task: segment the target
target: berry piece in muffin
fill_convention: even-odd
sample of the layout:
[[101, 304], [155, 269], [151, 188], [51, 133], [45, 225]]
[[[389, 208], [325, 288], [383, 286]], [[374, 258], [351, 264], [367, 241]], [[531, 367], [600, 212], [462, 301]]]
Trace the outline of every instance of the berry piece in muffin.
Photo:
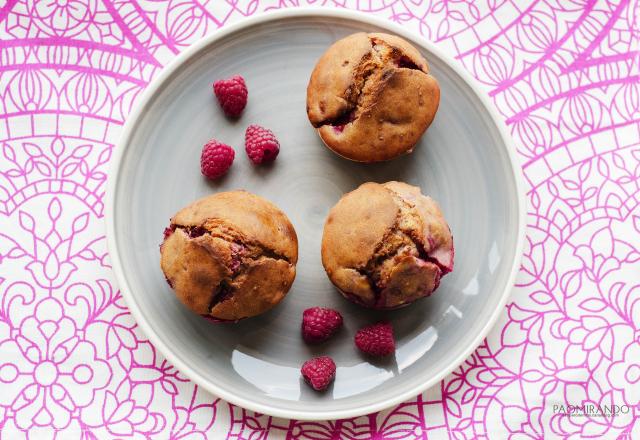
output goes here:
[[440, 101], [440, 90], [437, 81], [430, 73], [426, 60], [414, 46], [398, 36], [381, 33], [356, 33], [337, 41], [321, 57], [313, 70], [307, 89], [307, 112], [309, 120], [329, 149], [348, 159], [360, 162], [376, 162], [388, 160], [412, 151], [417, 142], [434, 119]]
[[195, 313], [220, 321], [234, 321], [260, 314], [272, 308], [285, 297], [295, 278], [298, 249], [297, 237], [294, 228], [284, 213], [269, 201], [245, 191], [232, 191], [218, 193], [198, 200], [179, 211], [173, 218], [160, 248], [161, 256], [161, 268], [168, 282], [181, 302]]
[[405, 306], [418, 299], [430, 295], [439, 285], [441, 277], [453, 270], [454, 247], [451, 232], [437, 204], [429, 197], [422, 195], [419, 188], [400, 182], [393, 181], [382, 184], [370, 182], [345, 195], [331, 210], [325, 224], [322, 241], [322, 262], [331, 281], [347, 299], [370, 308], [391, 309]]

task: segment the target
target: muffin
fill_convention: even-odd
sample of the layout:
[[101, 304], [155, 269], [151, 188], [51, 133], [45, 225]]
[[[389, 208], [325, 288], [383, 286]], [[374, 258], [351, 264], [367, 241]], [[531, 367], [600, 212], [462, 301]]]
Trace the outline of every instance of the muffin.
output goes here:
[[245, 191], [232, 191], [219, 193], [199, 199], [181, 210], [171, 219], [170, 226], [165, 229], [165, 237], [160, 249], [162, 271], [181, 302], [193, 312], [217, 321], [234, 321], [258, 315], [270, 309], [281, 301], [289, 290], [295, 278], [298, 249], [296, 232], [286, 215], [272, 203], [258, 196]]
[[334, 43], [321, 57], [313, 70], [307, 89], [307, 113], [310, 121], [327, 147], [345, 158], [361, 162], [372, 162], [385, 161], [411, 151], [434, 118], [439, 104], [440, 92], [436, 79], [430, 74], [426, 60], [415, 47], [400, 37], [382, 33], [356, 33]]
[[454, 247], [451, 232], [437, 204], [429, 197], [422, 195], [419, 188], [400, 182], [393, 181], [382, 184], [368, 182], [344, 196], [331, 210], [325, 224], [322, 242], [322, 262], [329, 278], [347, 299], [367, 307], [379, 309], [390, 309], [402, 307], [420, 298], [430, 295], [439, 285], [441, 277], [453, 270]]

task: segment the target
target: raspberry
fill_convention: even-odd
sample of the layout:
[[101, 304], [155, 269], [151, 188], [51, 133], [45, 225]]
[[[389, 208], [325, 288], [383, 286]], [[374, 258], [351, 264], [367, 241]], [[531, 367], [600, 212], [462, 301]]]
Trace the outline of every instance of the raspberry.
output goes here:
[[380, 322], [378, 323], [364, 327], [357, 332], [354, 339], [357, 347], [366, 354], [378, 357], [383, 357], [392, 354], [395, 350], [395, 344], [392, 325], [388, 322]]
[[254, 164], [259, 164], [275, 160], [279, 152], [280, 146], [278, 141], [272, 131], [257, 125], [250, 125], [247, 129], [245, 135], [245, 149], [248, 156]]
[[314, 358], [305, 362], [301, 368], [301, 372], [304, 379], [313, 389], [318, 391], [325, 390], [333, 380], [335, 377], [336, 367], [334, 362], [329, 356], [321, 356], [323, 357]]
[[241, 76], [237, 75], [228, 79], [224, 79], [214, 82], [213, 87], [214, 92], [225, 114], [231, 117], [239, 117], [247, 104], [248, 91], [244, 80]]
[[232, 165], [235, 155], [234, 150], [229, 146], [212, 139], [204, 146], [201, 155], [201, 173], [208, 178], [213, 179], [220, 177], [225, 174]]
[[314, 307], [305, 310], [303, 313], [302, 328], [302, 335], [304, 340], [309, 343], [315, 343], [322, 342], [328, 339], [336, 333], [343, 323], [343, 319], [340, 313], [332, 309], [318, 307]]

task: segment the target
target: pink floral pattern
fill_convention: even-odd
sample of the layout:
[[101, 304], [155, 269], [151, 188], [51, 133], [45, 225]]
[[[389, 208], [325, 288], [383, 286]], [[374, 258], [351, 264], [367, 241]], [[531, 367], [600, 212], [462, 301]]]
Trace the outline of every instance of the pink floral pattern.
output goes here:
[[[640, 438], [640, 91], [638, 5], [627, 0], [417, 0], [413, 1], [133, 0], [6, 0], [0, 3], [0, 402], [0, 432], [3, 438], [204, 438], [259, 439], [285, 436], [290, 439], [449, 438]], [[378, 414], [330, 422], [283, 420], [250, 412], [202, 392], [165, 361], [140, 333], [122, 300], [111, 273], [103, 235], [105, 174], [115, 139], [136, 98], [163, 65], [190, 43], [226, 24], [266, 10], [304, 5], [357, 9], [392, 20], [436, 42], [479, 80], [502, 114], [516, 142], [527, 185], [529, 208], [527, 245], [515, 292], [495, 329], [477, 351], [439, 385], [408, 402]], [[551, 410], [554, 405], [628, 405], [630, 411], [612, 416], [576, 416]]]

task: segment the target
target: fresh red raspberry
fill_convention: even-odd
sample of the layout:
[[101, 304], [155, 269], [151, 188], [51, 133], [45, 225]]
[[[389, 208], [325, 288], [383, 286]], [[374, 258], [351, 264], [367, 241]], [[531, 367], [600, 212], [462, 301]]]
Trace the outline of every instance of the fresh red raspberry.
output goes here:
[[336, 333], [343, 323], [343, 319], [340, 313], [332, 309], [318, 307], [314, 307], [305, 310], [303, 313], [302, 328], [302, 335], [304, 340], [309, 343], [315, 343], [322, 342], [328, 339]]
[[235, 155], [234, 150], [229, 146], [212, 139], [204, 146], [201, 155], [201, 171], [203, 175], [210, 179], [214, 179], [220, 177], [225, 174], [232, 165]]
[[314, 390], [321, 391], [326, 389], [335, 378], [336, 366], [333, 360], [327, 356], [321, 356], [323, 357], [314, 358], [309, 360], [304, 363], [301, 369], [301, 372], [304, 379]]
[[227, 79], [218, 80], [214, 82], [213, 87], [214, 92], [225, 114], [231, 117], [239, 117], [247, 104], [248, 91], [244, 80], [241, 76], [237, 75]]
[[247, 155], [255, 164], [259, 164], [275, 160], [279, 152], [280, 146], [278, 141], [272, 131], [257, 125], [250, 125], [247, 129], [245, 135], [245, 147]]
[[395, 344], [392, 325], [388, 322], [380, 322], [378, 323], [364, 327], [357, 332], [354, 339], [357, 347], [366, 354], [378, 357], [383, 357], [392, 354], [395, 350]]

